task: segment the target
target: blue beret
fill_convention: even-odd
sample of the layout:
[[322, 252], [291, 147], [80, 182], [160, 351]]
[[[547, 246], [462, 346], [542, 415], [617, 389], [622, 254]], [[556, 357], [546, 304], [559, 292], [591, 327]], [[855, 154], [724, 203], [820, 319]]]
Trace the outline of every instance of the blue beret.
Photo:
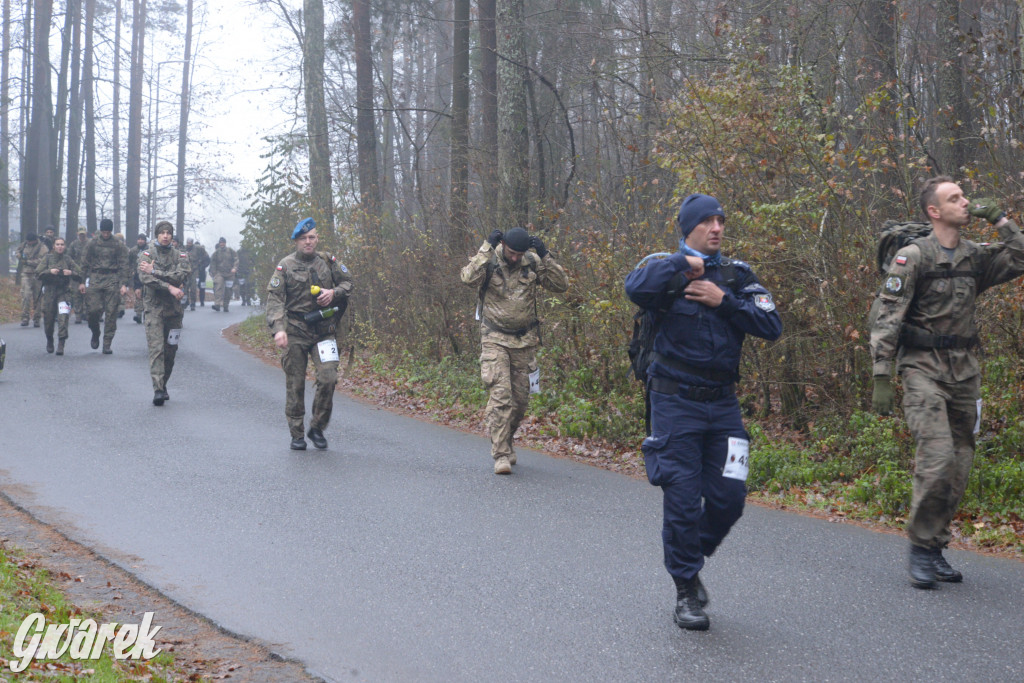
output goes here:
[[717, 199], [705, 194], [691, 194], [683, 200], [677, 218], [677, 223], [684, 238], [688, 236], [697, 225], [708, 218], [715, 216], [725, 217], [724, 211]]
[[315, 229], [316, 225], [313, 218], [309, 217], [302, 220], [296, 225], [292, 233], [291, 238], [293, 240], [311, 230]]

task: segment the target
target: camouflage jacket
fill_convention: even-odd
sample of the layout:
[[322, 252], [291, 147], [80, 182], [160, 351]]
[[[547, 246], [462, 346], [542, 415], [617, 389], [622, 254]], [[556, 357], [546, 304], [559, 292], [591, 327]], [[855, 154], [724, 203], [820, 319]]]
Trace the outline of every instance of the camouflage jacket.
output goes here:
[[349, 297], [353, 288], [353, 282], [348, 269], [331, 255], [316, 252], [310, 258], [306, 258], [297, 252], [293, 252], [279, 262], [268, 284], [266, 307], [267, 323], [272, 335], [278, 332], [298, 333], [313, 337], [326, 336], [326, 331], [304, 322], [303, 315], [321, 308], [311, 292], [311, 286], [317, 285], [325, 289], [334, 288], [335, 300], [332, 306], [338, 305], [341, 297]]
[[49, 250], [41, 239], [37, 239], [35, 246], [23, 241], [16, 251], [19, 258], [18, 267], [21, 272], [25, 274], [34, 275], [40, 262]]
[[1002, 242], [979, 244], [962, 238], [951, 259], [945, 252], [933, 233], [897, 251], [878, 296], [878, 314], [871, 331], [870, 341], [874, 376], [890, 376], [894, 357], [900, 373], [909, 368], [919, 369], [934, 380], [949, 383], [958, 382], [977, 376], [980, 371], [974, 348], [977, 343], [977, 325], [974, 318], [977, 295], [989, 288], [1024, 274], [1024, 236], [1014, 222], [1008, 221], [998, 229]]
[[113, 236], [105, 240], [99, 235], [90, 240], [85, 248], [85, 254], [81, 265], [84, 277], [89, 279], [90, 287], [110, 287], [129, 286], [128, 249], [122, 241]]
[[[43, 285], [44, 293], [50, 293], [63, 294], [69, 292], [72, 281], [82, 281], [82, 276], [80, 267], [66, 252], [62, 254], [51, 252], [45, 255], [38, 265], [35, 272]], [[73, 274], [69, 276], [63, 274], [63, 270], [71, 270]], [[53, 269], [61, 270], [61, 274], [54, 274], [49, 271]]]
[[132, 286], [137, 288], [140, 284], [138, 269], [139, 259], [140, 252], [144, 251], [155, 245], [155, 240], [152, 245], [148, 244], [141, 247], [137, 245], [129, 249], [128, 265], [130, 274], [130, 278], [132, 282]]
[[139, 264], [152, 262], [154, 266], [152, 273], [138, 272], [138, 277], [144, 285], [144, 303], [146, 314], [150, 316], [156, 315], [167, 317], [183, 314], [183, 304], [168, 291], [170, 286], [182, 288], [191, 271], [189, 260], [187, 253], [170, 245], [166, 247], [153, 243], [139, 253]]
[[219, 275], [228, 279], [232, 278], [232, 269], [237, 269], [237, 258], [234, 250], [226, 246], [222, 248], [216, 248], [211, 258], [209, 266], [209, 271], [211, 276], [215, 276]]
[[84, 241], [76, 238], [75, 240], [68, 243], [66, 251], [75, 262], [81, 264], [84, 258], [84, 254], [85, 248], [88, 244], [88, 240]]
[[503, 246], [493, 247], [486, 241], [461, 272], [462, 283], [480, 289], [486, 277], [488, 263], [493, 264], [493, 273], [483, 298], [481, 329], [482, 341], [492, 342], [509, 348], [522, 348], [539, 345], [537, 310], [538, 285], [553, 292], [564, 292], [568, 287], [568, 279], [564, 270], [549, 253], [543, 259], [532, 251], [524, 253], [518, 264], [513, 266], [505, 260]]

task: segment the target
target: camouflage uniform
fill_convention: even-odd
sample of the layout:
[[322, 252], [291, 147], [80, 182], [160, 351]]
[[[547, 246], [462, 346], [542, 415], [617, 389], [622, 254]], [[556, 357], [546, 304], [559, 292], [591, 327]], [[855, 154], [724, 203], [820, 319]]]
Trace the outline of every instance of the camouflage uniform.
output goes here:
[[152, 383], [155, 391], [165, 391], [167, 382], [172, 372], [179, 340], [168, 338], [172, 331], [180, 333], [182, 327], [184, 308], [181, 302], [170, 293], [168, 286], [181, 288], [186, 285], [191, 271], [188, 255], [176, 247], [169, 245], [165, 247], [155, 241], [139, 254], [139, 263], [154, 263], [153, 273], [137, 271], [139, 278], [144, 286], [145, 325]]
[[333, 305], [339, 305], [342, 297], [349, 297], [353, 286], [348, 269], [332, 256], [316, 252], [308, 260], [296, 251], [280, 261], [268, 285], [266, 307], [267, 322], [272, 335], [284, 330], [288, 336], [288, 345], [281, 360], [286, 376], [286, 398], [285, 413], [292, 439], [303, 437], [305, 408], [304, 399], [305, 382], [308, 363], [311, 358], [315, 371], [315, 389], [310, 426], [322, 430], [327, 427], [332, 413], [334, 391], [337, 380], [338, 361], [322, 362], [317, 349], [317, 343], [336, 337], [338, 315], [311, 325], [303, 321], [303, 315], [320, 309], [310, 289], [312, 285], [335, 289]]
[[525, 252], [517, 265], [511, 265], [504, 259], [504, 246], [493, 247], [486, 241], [461, 272], [461, 282], [479, 289], [485, 279], [488, 262], [496, 265], [483, 300], [481, 328], [481, 377], [490, 394], [485, 413], [492, 446], [491, 452], [494, 459], [504, 456], [514, 461], [513, 437], [528, 407], [529, 395], [529, 374], [537, 369], [536, 350], [540, 343], [536, 306], [539, 286], [554, 292], [564, 292], [568, 286], [568, 279], [564, 270], [549, 253], [543, 258], [532, 252]]
[[254, 286], [252, 280], [253, 264], [250, 250], [242, 246], [237, 252], [237, 270], [236, 287], [242, 306], [250, 306], [254, 297]]
[[[219, 243], [216, 248], [210, 262], [210, 272], [214, 282], [214, 306], [222, 307], [224, 311], [228, 312], [236, 273], [232, 271], [237, 269], [237, 258], [233, 249]], [[230, 288], [226, 283], [232, 282]]]
[[128, 257], [128, 250], [122, 241], [113, 236], [108, 239], [98, 235], [89, 241], [86, 247], [82, 267], [83, 275], [88, 281], [86, 296], [89, 328], [95, 336], [99, 334], [99, 317], [104, 316], [103, 341], [104, 350], [109, 349], [117, 328], [118, 311], [121, 304], [120, 286], [129, 286]]
[[141, 292], [143, 283], [138, 272], [139, 257], [141, 252], [147, 250], [149, 246], [144, 241], [142, 245], [138, 244], [129, 249], [129, 256], [128, 260], [129, 276], [130, 283], [129, 288], [133, 290], [133, 296], [134, 300], [133, 307], [136, 322], [141, 322], [141, 318], [144, 308], [143, 300], [141, 295], [135, 295], [136, 291]]
[[41, 284], [36, 274], [38, 265], [49, 251], [40, 238], [33, 244], [24, 241], [18, 248], [19, 268], [22, 276], [21, 283], [21, 290], [22, 308], [21, 321], [23, 326], [28, 324], [30, 316], [34, 325], [38, 328], [41, 316]]
[[942, 249], [934, 233], [918, 240], [896, 252], [879, 295], [878, 315], [870, 333], [874, 376], [889, 376], [894, 357], [903, 381], [905, 418], [917, 444], [912, 500], [906, 528], [913, 546], [944, 549], [951, 537], [949, 526], [965, 489], [974, 457], [974, 427], [979, 418], [980, 370], [974, 348], [978, 342], [974, 303], [979, 293], [1024, 274], [1024, 237], [1016, 224], [1009, 220], [999, 228], [1001, 243], [979, 244], [961, 238], [952, 258]]
[[210, 258], [205, 249], [200, 243], [195, 243], [187, 249], [192, 267], [192, 274], [189, 286], [189, 294], [190, 308], [194, 311], [196, 302], [199, 301], [201, 306], [205, 306], [205, 291], [206, 269], [210, 262]]
[[[81, 268], [66, 252], [62, 254], [49, 252], [38, 265], [36, 273], [42, 284], [42, 305], [45, 335], [52, 344], [55, 321], [57, 323], [58, 339], [62, 341], [68, 338], [68, 314], [59, 314], [59, 302], [70, 303], [73, 291], [77, 291], [77, 286], [72, 286], [72, 281], [81, 281]], [[71, 270], [73, 275], [55, 274], [51, 273], [51, 269]]]
[[[67, 252], [72, 260], [77, 264], [82, 264], [84, 257], [84, 251], [87, 244], [88, 240], [84, 239], [85, 233], [79, 233], [79, 238], [71, 242], [67, 246]], [[72, 307], [75, 313], [75, 320], [76, 324], [81, 323], [85, 312], [85, 296], [79, 291], [77, 287], [72, 287], [71, 300]]]

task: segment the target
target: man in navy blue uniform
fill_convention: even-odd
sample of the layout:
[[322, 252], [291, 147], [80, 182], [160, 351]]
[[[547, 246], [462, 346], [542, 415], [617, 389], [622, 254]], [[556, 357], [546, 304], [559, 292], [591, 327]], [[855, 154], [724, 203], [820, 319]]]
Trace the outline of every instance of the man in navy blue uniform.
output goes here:
[[747, 264], [720, 256], [725, 216], [719, 201], [705, 194], [692, 194], [683, 201], [676, 221], [682, 233], [679, 252], [647, 255], [626, 278], [625, 291], [631, 300], [654, 316], [656, 334], [647, 379], [651, 408], [651, 434], [642, 445], [649, 482], [663, 489], [663, 537], [665, 564], [677, 587], [674, 621], [681, 629], [708, 630], [707, 593], [699, 577], [705, 558], [713, 553], [742, 514], [746, 493], [748, 441], [735, 391], [743, 339], [748, 334], [774, 341], [781, 335], [781, 322], [770, 293], [763, 287]]

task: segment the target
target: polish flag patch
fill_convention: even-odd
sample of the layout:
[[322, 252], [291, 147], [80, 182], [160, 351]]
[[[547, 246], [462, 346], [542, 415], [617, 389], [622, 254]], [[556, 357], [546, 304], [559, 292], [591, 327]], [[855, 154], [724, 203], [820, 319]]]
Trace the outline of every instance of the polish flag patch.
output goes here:
[[276, 270], [281, 271], [283, 270], [283, 267], [279, 265], [276, 268]]
[[899, 265], [905, 265], [907, 261], [907, 257], [905, 256], [900, 256], [896, 257], [895, 262]]

